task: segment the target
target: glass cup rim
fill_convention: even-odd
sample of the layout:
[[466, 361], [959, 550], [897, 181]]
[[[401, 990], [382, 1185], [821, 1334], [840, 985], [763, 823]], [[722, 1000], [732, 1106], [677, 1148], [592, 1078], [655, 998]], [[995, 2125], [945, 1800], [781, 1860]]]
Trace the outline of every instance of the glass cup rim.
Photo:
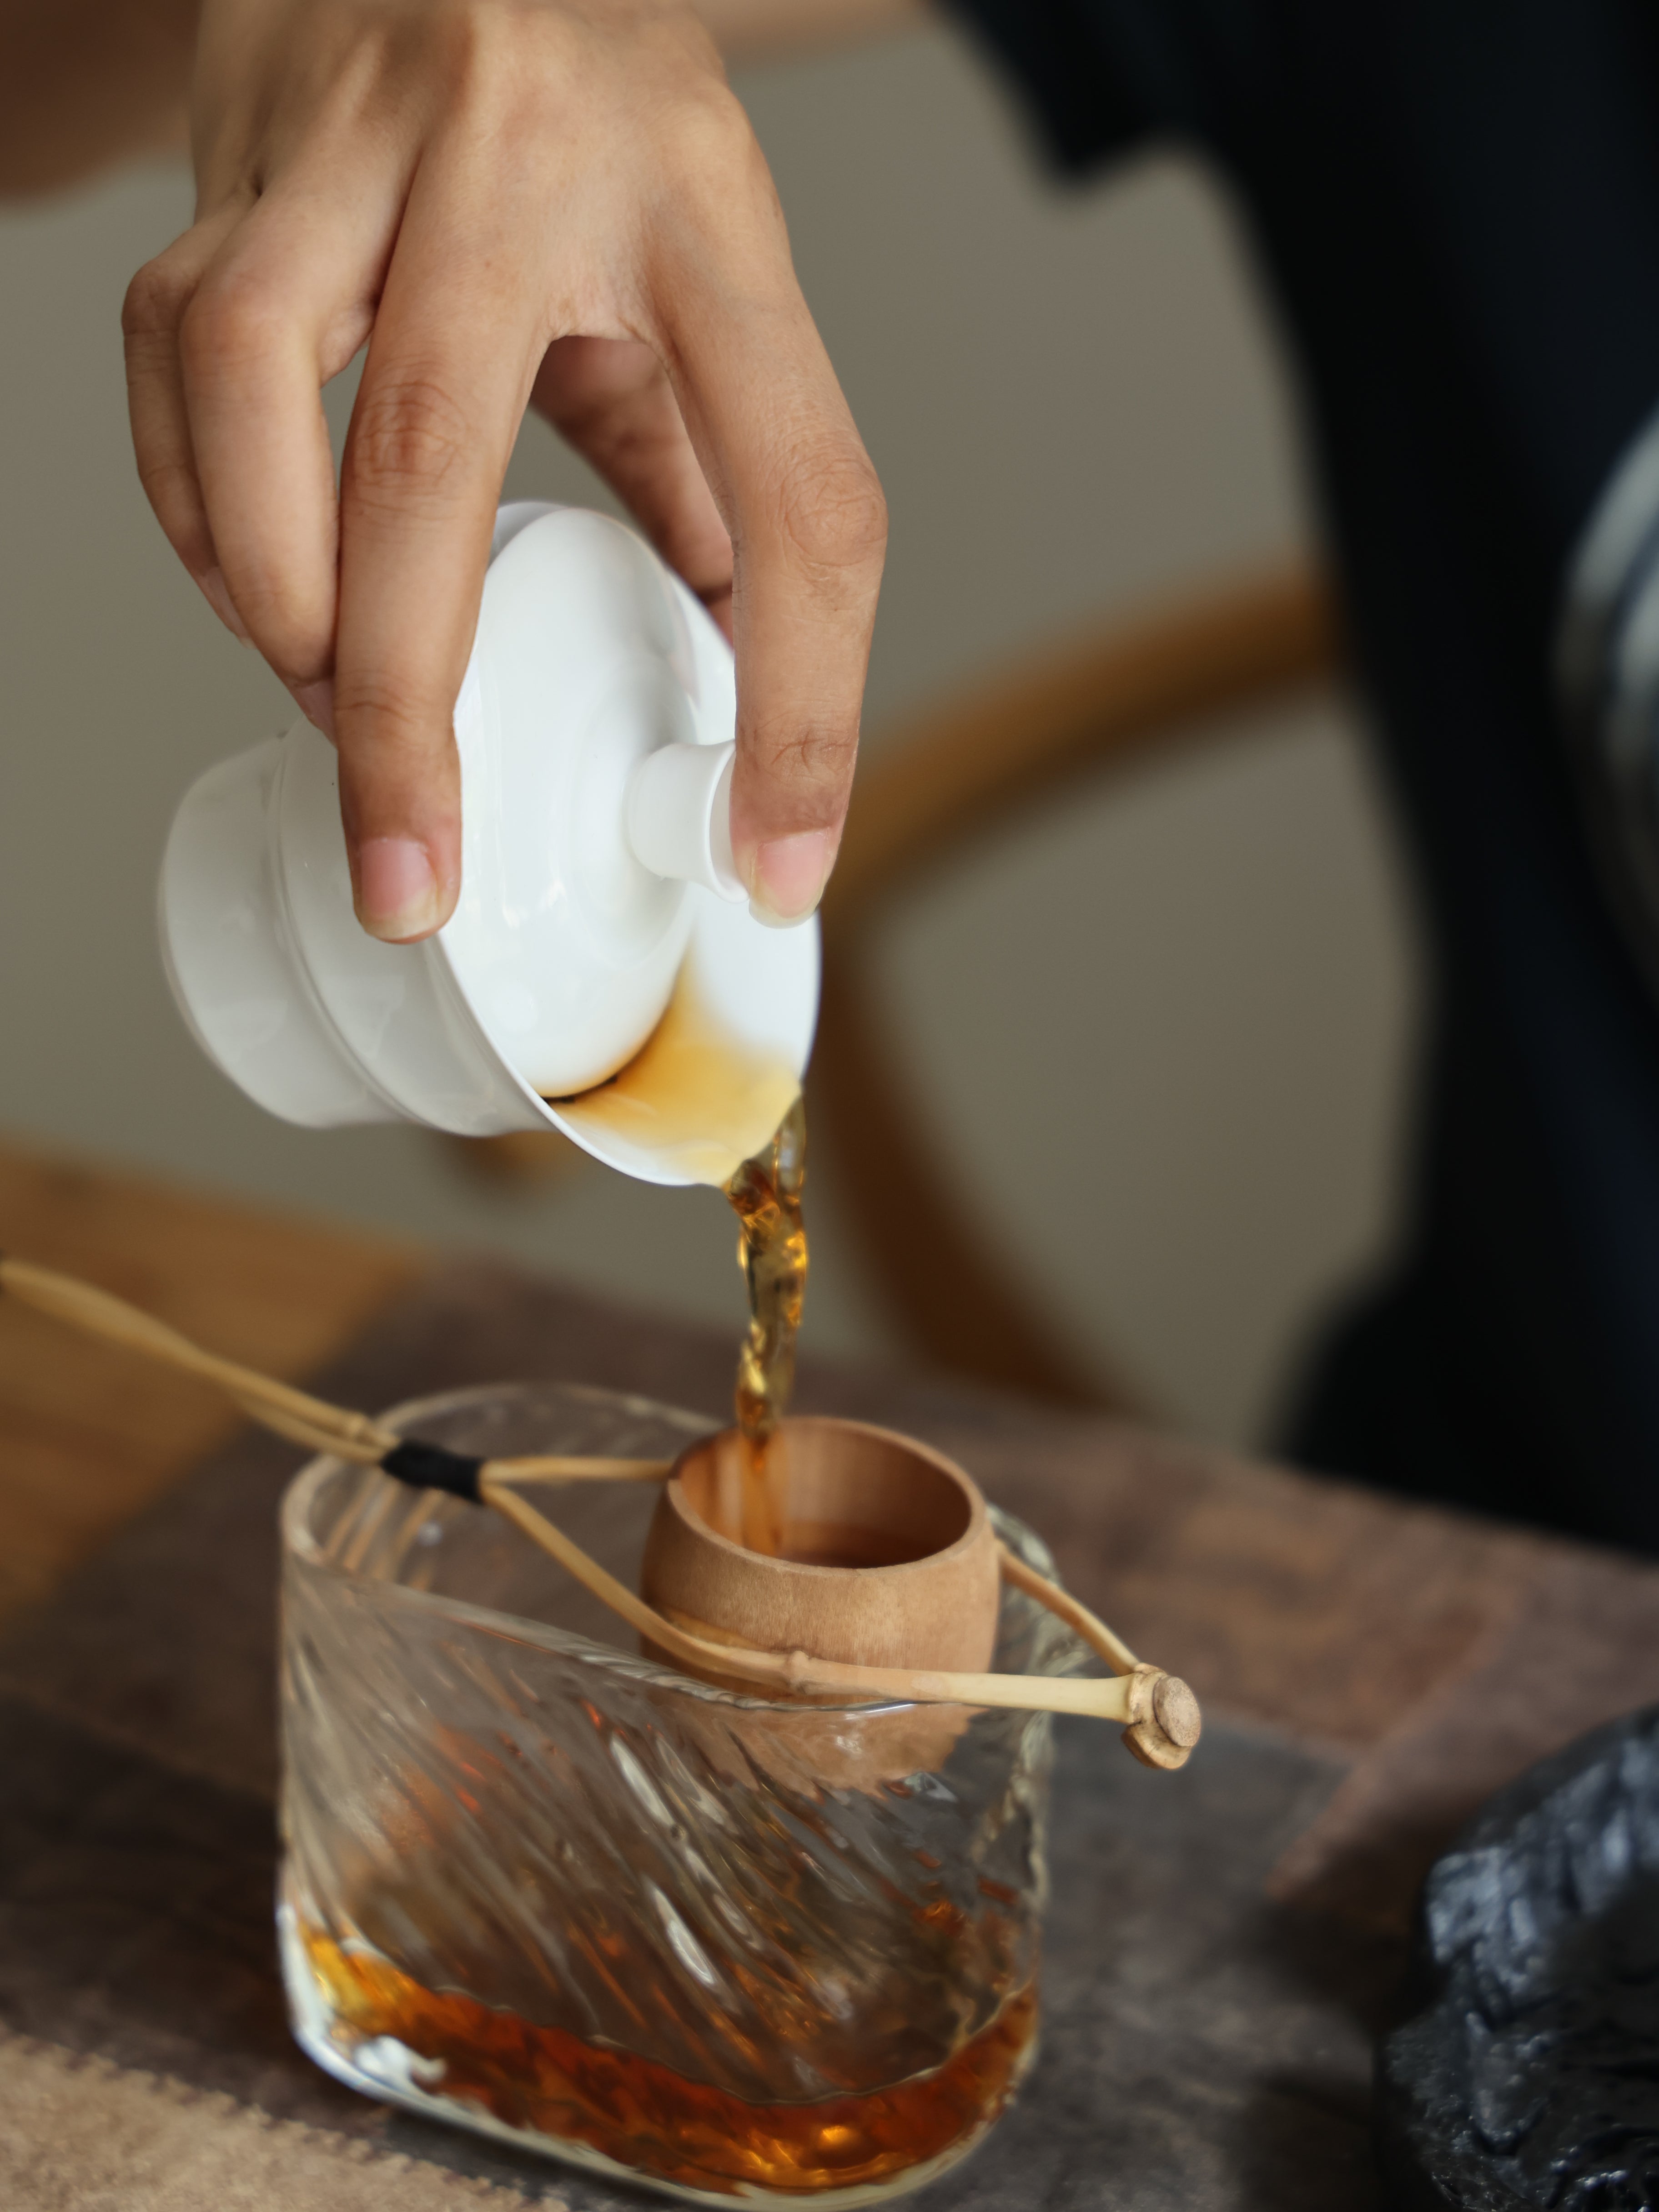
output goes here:
[[[396, 1581], [375, 1579], [373, 1587], [397, 1607], [453, 1620], [623, 1674], [631, 1680], [735, 1711], [818, 1718], [835, 1712], [867, 1716], [915, 1711], [915, 1701], [895, 1699], [830, 1701], [797, 1706], [775, 1699], [737, 1693], [585, 1635], [468, 1600], [417, 1589]], [[684, 1428], [688, 1442], [714, 1432], [719, 1424], [635, 1393], [550, 1378], [546, 1381], [474, 1384], [400, 1401], [375, 1418], [400, 1432], [415, 1419], [541, 1389], [630, 1410]], [[283, 1555], [346, 1583], [362, 1585], [368, 1579], [325, 1555], [310, 1526], [310, 1510], [325, 1484], [341, 1474], [362, 1470], [362, 1464], [331, 1453], [307, 1460], [287, 1485], [280, 1502], [279, 1527]], [[1022, 1553], [1032, 1547], [1047, 1561], [1038, 1571], [1053, 1573], [1046, 1546], [1020, 1522], [987, 1501], [987, 1506], [1000, 1534]]]

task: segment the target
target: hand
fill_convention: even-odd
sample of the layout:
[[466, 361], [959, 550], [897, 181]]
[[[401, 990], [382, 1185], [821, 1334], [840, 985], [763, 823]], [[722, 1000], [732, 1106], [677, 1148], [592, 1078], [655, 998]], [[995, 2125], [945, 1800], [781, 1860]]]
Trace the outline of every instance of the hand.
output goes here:
[[[359, 920], [376, 937], [408, 942], [442, 925], [459, 890], [459, 787], [450, 720], [474, 631], [497, 496], [518, 427], [531, 397], [614, 487], [659, 549], [735, 635], [739, 704], [732, 841], [757, 913], [788, 921], [811, 910], [833, 861], [847, 800], [886, 528], [881, 493], [793, 274], [783, 222], [766, 165], [696, 15], [676, 0], [204, 0], [193, 100], [199, 213], [195, 226], [133, 280], [125, 313], [131, 418], [141, 477], [168, 538], [224, 621], [258, 647], [313, 721], [334, 738]], [[368, 355], [337, 492], [319, 391], [368, 341]]]

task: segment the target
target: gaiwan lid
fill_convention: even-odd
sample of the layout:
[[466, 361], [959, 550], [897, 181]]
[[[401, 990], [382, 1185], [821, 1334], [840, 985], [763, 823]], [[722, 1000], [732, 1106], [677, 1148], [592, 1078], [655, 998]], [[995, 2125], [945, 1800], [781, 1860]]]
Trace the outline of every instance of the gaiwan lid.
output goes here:
[[755, 921], [732, 869], [728, 812], [736, 704], [732, 651], [702, 604], [630, 529], [598, 514], [526, 502], [501, 510], [475, 639], [455, 717], [463, 800], [462, 888], [453, 915], [433, 939], [399, 947], [371, 940], [355, 923], [332, 748], [308, 726], [208, 772], [185, 798], [169, 839], [161, 884], [161, 947], [176, 998], [199, 1042], [243, 1090], [275, 1113], [313, 1127], [403, 1117], [471, 1136], [553, 1125], [608, 1164], [655, 1182], [721, 1182], [771, 1134], [799, 1086], [815, 1027], [819, 972], [817, 922], [780, 931]]

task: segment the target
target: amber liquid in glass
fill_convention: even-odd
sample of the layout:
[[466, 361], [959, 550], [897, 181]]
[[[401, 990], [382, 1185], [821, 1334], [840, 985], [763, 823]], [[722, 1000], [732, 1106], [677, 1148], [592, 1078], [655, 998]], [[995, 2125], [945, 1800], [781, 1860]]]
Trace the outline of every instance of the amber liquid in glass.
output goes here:
[[365, 2039], [388, 2035], [444, 2072], [429, 2085], [433, 2094], [477, 2104], [501, 2124], [559, 2142], [582, 2144], [619, 2166], [665, 2183], [720, 2194], [756, 2189], [802, 2196], [892, 2180], [966, 2146], [996, 2117], [1028, 2065], [1036, 2025], [1036, 1996], [1031, 1985], [1007, 1996], [990, 2021], [934, 2069], [877, 2090], [795, 2103], [757, 2104], [684, 2076], [664, 2065], [526, 2021], [467, 1996], [432, 1992], [385, 1961], [307, 1929], [303, 1937], [309, 1962], [337, 2022]]

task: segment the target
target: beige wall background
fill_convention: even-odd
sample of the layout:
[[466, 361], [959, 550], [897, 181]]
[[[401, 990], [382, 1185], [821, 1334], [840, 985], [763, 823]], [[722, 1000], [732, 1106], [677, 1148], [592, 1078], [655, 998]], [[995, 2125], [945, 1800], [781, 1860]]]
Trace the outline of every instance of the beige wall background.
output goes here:
[[[1351, 709], [1334, 701], [1051, 810], [915, 900], [894, 920], [881, 976], [945, 1148], [1010, 1255], [1086, 1357], [1127, 1370], [1173, 1419], [1230, 1440], [1261, 1437], [1310, 1318], [1386, 1244], [1417, 984], [1402, 880]], [[1285, 379], [1228, 210], [1200, 173], [1171, 157], [1138, 161], [1083, 192], [1057, 191], [1039, 176], [1000, 91], [950, 33], [936, 29], [862, 52], [750, 72], [739, 83], [778, 177], [805, 284], [890, 497], [893, 544], [869, 690], [869, 745], [902, 710], [1070, 626], [1241, 562], [1282, 556], [1311, 538]], [[189, 222], [188, 179], [167, 169], [0, 216], [0, 1127], [21, 1135], [432, 1239], [488, 1246], [663, 1308], [738, 1321], [729, 1218], [717, 1196], [647, 1190], [592, 1166], [532, 1194], [476, 1182], [441, 1143], [411, 1129], [302, 1133], [264, 1118], [200, 1060], [172, 1010], [153, 945], [154, 869], [177, 795], [210, 761], [287, 725], [285, 695], [212, 621], [155, 531], [136, 483], [126, 440], [117, 314], [129, 274]], [[891, 1352], [882, 1313], [838, 1231], [833, 1182], [814, 1190], [810, 1340], [826, 1350]], [[511, 491], [596, 501], [581, 470], [533, 424], [514, 459]]]

